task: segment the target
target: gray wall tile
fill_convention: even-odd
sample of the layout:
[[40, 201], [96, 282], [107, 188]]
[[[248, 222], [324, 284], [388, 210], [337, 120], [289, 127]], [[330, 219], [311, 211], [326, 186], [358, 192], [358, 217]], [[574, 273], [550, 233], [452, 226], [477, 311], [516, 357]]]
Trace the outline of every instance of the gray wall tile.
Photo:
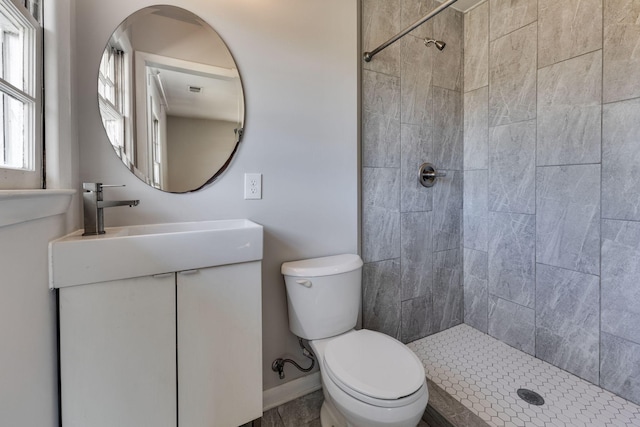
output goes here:
[[501, 0], [490, 0], [490, 5], [491, 15], [490, 24], [491, 32], [490, 39], [494, 40], [509, 33], [533, 22], [537, 19], [537, 0], [511, 0], [507, 1]]
[[401, 315], [400, 286], [400, 260], [391, 260], [379, 262], [363, 264], [363, 327], [372, 330], [384, 333], [398, 339], [400, 338]]
[[[401, 21], [401, 27], [405, 28], [412, 24], [422, 17], [426, 15], [435, 8], [434, 0], [402, 0]], [[413, 30], [410, 34], [423, 39], [428, 37], [433, 38], [433, 18], [417, 28]]]
[[363, 75], [363, 102], [366, 110], [382, 115], [391, 117], [399, 120], [400, 108], [399, 110], [400, 90], [400, 81], [399, 77], [389, 75], [372, 71], [364, 70]]
[[363, 207], [380, 207], [395, 212], [399, 212], [399, 169], [395, 168], [371, 168], [367, 167], [363, 169]]
[[440, 252], [435, 252], [434, 257], [433, 307], [432, 308], [433, 314], [431, 318], [433, 332], [438, 332], [452, 327], [462, 323], [464, 310], [463, 305], [462, 256], [459, 249]]
[[433, 141], [433, 145], [434, 163], [438, 169], [457, 170], [462, 170], [463, 166], [463, 104], [462, 96], [460, 92], [450, 90], [437, 87], [433, 87], [434, 128]]
[[533, 355], [535, 351], [535, 311], [531, 309], [491, 295], [489, 297], [489, 315], [488, 334], [504, 342], [509, 345], [527, 353]]
[[603, 332], [601, 342], [601, 386], [606, 389], [627, 399], [635, 403], [640, 405], [640, 344], [630, 342], [608, 334]]
[[539, 31], [538, 48], [539, 68], [570, 58], [602, 48], [602, 0], [538, 0], [538, 21]]
[[536, 121], [532, 120], [499, 127], [491, 128], [489, 138], [489, 209], [493, 211], [531, 214], [535, 213], [535, 169]]
[[431, 314], [431, 297], [420, 297], [413, 299], [402, 301], [402, 325], [401, 342], [406, 343], [423, 338], [431, 334], [430, 323], [429, 318]]
[[562, 166], [542, 167], [537, 169], [537, 214], [536, 257], [538, 262], [591, 274], [599, 274], [600, 256], [600, 237], [599, 233], [600, 223], [600, 165], [574, 165], [570, 166]]
[[471, 11], [465, 14], [464, 31], [464, 92], [468, 92], [488, 85], [488, 65], [489, 43], [489, 2], [485, 2]]
[[432, 44], [427, 49], [433, 51], [434, 55], [433, 84], [436, 86], [462, 92], [463, 86], [463, 59], [464, 37], [463, 31], [464, 23], [464, 17], [462, 13], [452, 8], [448, 8], [433, 18], [433, 26], [434, 30], [433, 37], [437, 40], [442, 40], [446, 42], [446, 48], [442, 51], [436, 50]]
[[[362, 5], [362, 45], [363, 51], [371, 51], [386, 41], [401, 30], [401, 0], [387, 0], [383, 1], [375, 0], [363, 0]], [[376, 55], [374, 60], [370, 62], [363, 62], [363, 69], [376, 71], [400, 77], [400, 43], [395, 43]]]
[[363, 97], [363, 166], [370, 167], [400, 167], [400, 78], [365, 70], [362, 75], [363, 83], [362, 87]]
[[[435, 323], [430, 319], [434, 314], [431, 305], [432, 253], [436, 246], [442, 249], [461, 248], [463, 141], [463, 104], [462, 100], [464, 19], [460, 12], [449, 9], [376, 56], [372, 62], [363, 64], [363, 118], [362, 213], [362, 256], [365, 262], [363, 317], [364, 325], [400, 338], [402, 329], [401, 312], [413, 314], [405, 316], [404, 338], [421, 335]], [[365, 0], [362, 5], [362, 50], [371, 50], [437, 6], [435, 0]], [[417, 168], [427, 160], [450, 174], [433, 189], [418, 187]], [[427, 36], [446, 40], [447, 46], [444, 53], [424, 46], [422, 39]], [[439, 212], [432, 212], [434, 196], [438, 200]], [[426, 315], [425, 324], [413, 323], [422, 314]], [[462, 286], [460, 282], [459, 312], [462, 312]], [[446, 322], [441, 318], [451, 310], [440, 314], [439, 323]], [[433, 72], [434, 63], [438, 66], [437, 77]], [[402, 300], [413, 300], [402, 308]], [[424, 300], [430, 301], [427, 311]]]
[[602, 220], [602, 298], [601, 325], [602, 331], [640, 344], [640, 223], [623, 221]]
[[529, 215], [497, 213], [491, 213], [488, 250], [489, 293], [515, 303], [528, 307], [535, 307], [535, 216]]
[[484, 251], [488, 251], [488, 217], [489, 213], [488, 208], [488, 170], [464, 171], [463, 216], [463, 231], [464, 247]]
[[490, 126], [497, 126], [536, 118], [536, 61], [537, 27], [535, 23], [513, 32], [490, 43], [489, 94], [489, 116]]
[[431, 212], [419, 212], [415, 213], [405, 213], [401, 215], [402, 229], [402, 247], [401, 270], [402, 286], [401, 299], [405, 300], [420, 297], [431, 297], [433, 273], [433, 257]]
[[432, 199], [433, 189], [424, 187], [419, 183], [418, 174], [418, 170], [421, 164], [432, 158], [432, 128], [422, 125], [417, 125], [403, 124], [401, 128], [402, 132], [401, 141], [402, 139], [401, 172], [402, 177], [401, 186], [401, 212], [430, 211], [432, 208]]
[[388, 259], [392, 259], [400, 256], [400, 213], [391, 211], [377, 207], [369, 207], [363, 214], [362, 247], [364, 261], [369, 262]]
[[619, 0], [606, 0], [604, 4], [604, 64], [603, 77], [604, 102], [611, 102], [638, 97], [640, 96], [640, 56], [636, 55], [637, 47], [640, 42], [640, 5], [639, 1]]
[[418, 124], [431, 126], [433, 121], [432, 80], [432, 70], [434, 58], [434, 51], [425, 47], [421, 39], [408, 35], [398, 42], [401, 46], [401, 116], [402, 123]]
[[464, 170], [483, 169], [488, 169], [488, 139], [489, 135], [488, 120], [488, 85], [479, 89], [464, 94], [464, 133], [463, 137], [464, 145]]
[[363, 165], [370, 167], [398, 167], [400, 155], [400, 121], [391, 117], [382, 115], [366, 110], [362, 112], [363, 130], [362, 138], [363, 154]]
[[[640, 331], [640, 281], [640, 172], [640, 60], [635, 52], [640, 39], [640, 2], [625, 0], [490, 0], [465, 15], [463, 167], [465, 171], [463, 220], [465, 320], [482, 330], [482, 312], [487, 313], [486, 330], [497, 338], [538, 356], [636, 402], [640, 401]], [[487, 174], [488, 229], [482, 229], [482, 173]], [[437, 155], [439, 137], [434, 130], [434, 159]], [[485, 33], [489, 32], [488, 61], [485, 57]], [[487, 293], [488, 304], [481, 306]]]
[[393, 168], [363, 168], [362, 181], [363, 194], [362, 198], [363, 204], [362, 217], [363, 221], [362, 238], [362, 244], [363, 260], [367, 262], [398, 258], [400, 257], [400, 218], [399, 205], [400, 183], [400, 170]]
[[537, 122], [538, 126], [537, 145], [537, 165], [555, 165], [589, 163], [599, 163], [601, 155], [602, 73], [602, 51], [597, 51], [538, 70], [538, 93]]
[[550, 266], [538, 264], [536, 274], [536, 356], [552, 364], [568, 371], [595, 384], [599, 383], [599, 292], [600, 294], [599, 277]]
[[459, 248], [461, 243], [462, 208], [463, 186], [463, 175], [461, 171], [443, 171], [448, 175], [442, 178], [438, 178], [437, 184], [432, 188], [434, 193], [433, 200], [433, 250], [438, 251]]
[[634, 99], [605, 105], [603, 116], [602, 192], [603, 217], [617, 219], [640, 220], [640, 174], [637, 167], [640, 163], [640, 145], [638, 137], [640, 133], [640, 99]]
[[487, 286], [488, 274], [488, 253], [464, 248], [464, 268], [463, 272], [464, 294], [464, 323], [469, 325], [485, 333], [488, 333], [488, 290]]

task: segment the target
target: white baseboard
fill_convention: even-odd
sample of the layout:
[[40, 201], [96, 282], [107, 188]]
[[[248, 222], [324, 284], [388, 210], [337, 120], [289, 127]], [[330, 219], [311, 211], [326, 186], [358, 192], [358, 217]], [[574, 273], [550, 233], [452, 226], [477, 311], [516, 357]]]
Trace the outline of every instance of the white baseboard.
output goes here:
[[263, 391], [263, 412], [281, 405], [297, 398], [321, 389], [321, 383], [320, 372], [316, 372], [314, 373], [294, 380], [273, 388]]

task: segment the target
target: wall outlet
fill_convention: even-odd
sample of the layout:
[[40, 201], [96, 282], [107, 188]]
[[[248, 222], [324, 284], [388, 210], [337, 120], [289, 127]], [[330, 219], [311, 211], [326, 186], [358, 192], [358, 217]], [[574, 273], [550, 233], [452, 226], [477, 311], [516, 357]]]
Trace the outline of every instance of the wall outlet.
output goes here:
[[258, 199], [262, 199], [262, 173], [245, 173], [244, 178], [244, 200]]

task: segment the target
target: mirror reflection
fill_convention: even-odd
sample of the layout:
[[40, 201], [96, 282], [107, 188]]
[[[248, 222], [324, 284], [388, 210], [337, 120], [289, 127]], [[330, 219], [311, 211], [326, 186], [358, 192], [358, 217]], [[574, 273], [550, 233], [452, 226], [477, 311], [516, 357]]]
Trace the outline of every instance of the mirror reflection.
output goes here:
[[101, 60], [98, 79], [98, 98], [103, 125], [115, 152], [129, 170], [152, 187], [171, 192], [187, 192], [199, 189], [216, 179], [226, 168], [234, 155], [241, 138], [244, 124], [244, 97], [237, 67], [230, 52], [222, 40], [212, 28], [193, 13], [177, 7], [161, 5], [139, 10], [122, 22], [109, 39]]

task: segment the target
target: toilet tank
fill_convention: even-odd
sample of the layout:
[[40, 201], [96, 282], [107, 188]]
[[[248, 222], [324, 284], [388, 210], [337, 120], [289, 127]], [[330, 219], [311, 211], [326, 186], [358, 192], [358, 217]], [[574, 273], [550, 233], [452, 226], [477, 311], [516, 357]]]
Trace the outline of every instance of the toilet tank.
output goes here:
[[340, 255], [282, 263], [281, 271], [285, 279], [288, 304], [289, 325], [290, 329], [296, 336], [310, 340], [321, 339], [337, 335], [354, 328], [356, 324], [361, 301], [362, 259], [357, 255], [346, 254]]

